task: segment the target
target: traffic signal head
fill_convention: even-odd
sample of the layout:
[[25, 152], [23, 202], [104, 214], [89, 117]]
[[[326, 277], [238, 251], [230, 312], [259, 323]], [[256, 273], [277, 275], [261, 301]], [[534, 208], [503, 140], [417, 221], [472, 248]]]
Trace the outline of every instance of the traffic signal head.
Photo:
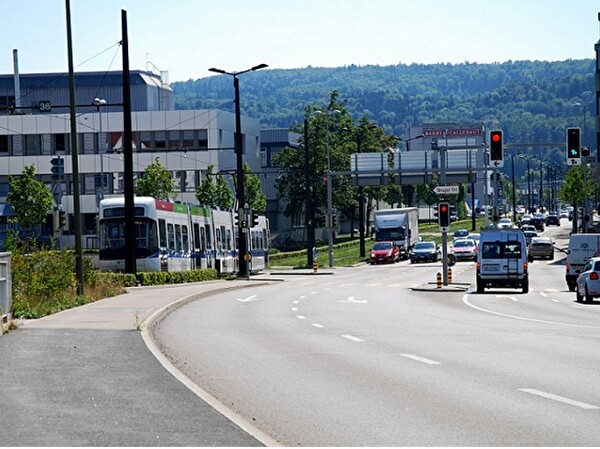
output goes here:
[[251, 222], [250, 227], [253, 227], [258, 226], [258, 214], [256, 211], [252, 210], [251, 213]]
[[501, 130], [490, 131], [490, 161], [503, 161], [503, 139]]
[[236, 227], [239, 227], [240, 219], [240, 215], [239, 211], [235, 211], [234, 216], [234, 223]]
[[59, 229], [63, 229], [65, 227], [66, 223], [66, 213], [64, 209], [60, 208], [59, 207], [58, 214], [58, 227]]
[[580, 132], [580, 128], [567, 128], [566, 145], [567, 143], [567, 162], [570, 162], [576, 164], [581, 157], [581, 147]]
[[59, 156], [58, 156], [51, 159], [51, 166], [52, 164], [51, 171], [52, 175], [51, 175], [53, 180], [59, 180], [63, 177], [64, 173], [64, 159]]
[[438, 218], [439, 226], [442, 227], [449, 227], [450, 225], [450, 206], [448, 202], [442, 202], [438, 204]]

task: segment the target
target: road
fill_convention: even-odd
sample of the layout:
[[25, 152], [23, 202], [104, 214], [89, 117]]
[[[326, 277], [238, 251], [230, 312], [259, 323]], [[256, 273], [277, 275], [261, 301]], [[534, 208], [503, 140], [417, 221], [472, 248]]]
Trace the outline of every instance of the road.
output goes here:
[[[553, 262], [537, 261], [530, 265], [530, 291], [493, 289], [477, 295], [472, 288], [465, 292], [435, 292], [411, 291], [411, 285], [433, 281], [442, 264], [399, 264], [335, 269], [332, 276], [288, 276], [280, 285], [250, 287], [242, 291], [226, 292], [190, 303], [158, 321], [151, 332], [175, 365], [207, 393], [285, 446], [599, 446], [600, 386], [595, 380], [599, 369], [600, 302], [579, 305], [566, 287], [561, 254]], [[474, 262], [462, 262], [453, 267], [453, 281], [475, 283]], [[566, 235], [567, 221], [561, 229], [551, 228], [546, 234]]]

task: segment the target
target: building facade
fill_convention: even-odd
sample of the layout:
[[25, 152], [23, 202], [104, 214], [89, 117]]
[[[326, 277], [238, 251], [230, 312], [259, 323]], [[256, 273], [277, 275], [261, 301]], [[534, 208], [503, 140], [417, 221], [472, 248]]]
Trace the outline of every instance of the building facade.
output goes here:
[[[123, 116], [119, 90], [103, 85], [106, 103], [98, 107], [92, 105], [93, 81], [95, 75], [85, 80], [91, 85], [77, 86], [77, 99], [88, 98], [88, 103], [77, 107], [77, 152], [79, 171], [78, 180], [73, 177], [73, 150], [71, 142], [70, 114], [36, 110], [7, 109], [11, 114], [0, 115], [0, 203], [5, 203], [9, 188], [8, 177], [20, 175], [26, 166], [34, 165], [39, 179], [52, 190], [57, 204], [61, 204], [67, 215], [67, 227], [57, 236], [62, 247], [74, 247], [73, 218], [73, 184], [79, 182], [83, 248], [97, 247], [96, 224], [99, 199], [123, 194]], [[195, 191], [201, 182], [209, 165], [214, 165], [213, 173], [229, 173], [230, 186], [233, 193], [233, 174], [236, 168], [236, 160], [234, 148], [235, 114], [219, 110], [197, 110], [173, 111], [172, 90], [146, 73], [139, 72], [136, 76], [139, 89], [132, 86], [132, 103], [138, 106], [132, 113], [132, 137], [134, 177], [141, 177], [146, 168], [157, 160], [172, 173], [179, 193], [176, 201], [196, 203]], [[254, 172], [260, 170], [260, 143], [259, 120], [242, 116], [243, 157]], [[52, 104], [56, 97], [57, 104], [64, 100], [59, 92], [55, 98], [50, 91], [30, 95], [32, 106], [48, 100]], [[6, 221], [7, 208], [0, 208], [0, 248], [10, 225]], [[41, 231], [42, 235], [54, 235], [51, 211], [47, 222]], [[56, 175], [52, 170], [58, 158], [63, 159], [64, 174]], [[1, 94], [10, 104], [10, 92], [4, 90]], [[22, 82], [22, 91], [27, 84]]]

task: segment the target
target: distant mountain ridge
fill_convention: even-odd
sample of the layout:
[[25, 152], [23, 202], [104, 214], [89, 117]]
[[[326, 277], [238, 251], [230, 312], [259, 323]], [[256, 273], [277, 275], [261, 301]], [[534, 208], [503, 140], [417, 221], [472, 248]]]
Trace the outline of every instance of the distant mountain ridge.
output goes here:
[[[386, 66], [349, 66], [334, 68], [268, 69], [244, 74], [240, 78], [241, 105], [243, 114], [260, 119], [262, 127], [289, 127], [303, 122], [305, 109], [308, 104], [327, 106], [330, 93], [336, 89], [347, 108], [356, 120], [365, 114], [388, 132], [403, 137], [407, 123], [418, 124], [431, 122], [484, 123], [491, 127], [499, 127], [505, 130], [505, 141], [526, 142], [556, 142], [564, 140], [564, 129], [569, 126], [582, 126], [585, 117], [586, 141], [595, 143], [594, 114], [594, 89], [595, 59], [552, 61], [513, 61], [491, 64], [466, 63], [458, 64], [418, 64]], [[215, 108], [233, 111], [233, 89], [231, 76], [212, 76], [205, 78], [172, 83], [177, 109], [194, 109]]]

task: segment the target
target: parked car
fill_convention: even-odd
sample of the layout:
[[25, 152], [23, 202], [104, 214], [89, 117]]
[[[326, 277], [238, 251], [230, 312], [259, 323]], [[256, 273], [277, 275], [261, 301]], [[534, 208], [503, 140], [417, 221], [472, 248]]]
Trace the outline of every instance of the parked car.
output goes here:
[[470, 239], [460, 239], [454, 242], [452, 249], [452, 253], [455, 257], [457, 261], [464, 260], [471, 260], [475, 261], [477, 257], [477, 245], [475, 241]]
[[576, 300], [580, 303], [585, 297], [585, 301], [590, 302], [596, 297], [600, 297], [600, 257], [593, 257], [588, 260], [582, 271], [577, 278], [576, 283]]
[[537, 259], [541, 259], [546, 258], [552, 260], [554, 259], [554, 248], [552, 240], [548, 237], [533, 237], [530, 242], [528, 246], [528, 253], [530, 260]]
[[436, 262], [441, 260], [441, 250], [435, 241], [422, 241], [415, 244], [410, 254], [410, 259], [411, 263], [416, 263], [421, 261], [428, 262]]
[[549, 226], [551, 225], [560, 226], [560, 219], [557, 213], [550, 213], [546, 218], [546, 225]]
[[371, 251], [370, 259], [372, 264], [383, 262], [387, 262], [394, 263], [400, 260], [400, 251], [398, 246], [394, 242], [390, 241], [380, 241], [375, 243]]

